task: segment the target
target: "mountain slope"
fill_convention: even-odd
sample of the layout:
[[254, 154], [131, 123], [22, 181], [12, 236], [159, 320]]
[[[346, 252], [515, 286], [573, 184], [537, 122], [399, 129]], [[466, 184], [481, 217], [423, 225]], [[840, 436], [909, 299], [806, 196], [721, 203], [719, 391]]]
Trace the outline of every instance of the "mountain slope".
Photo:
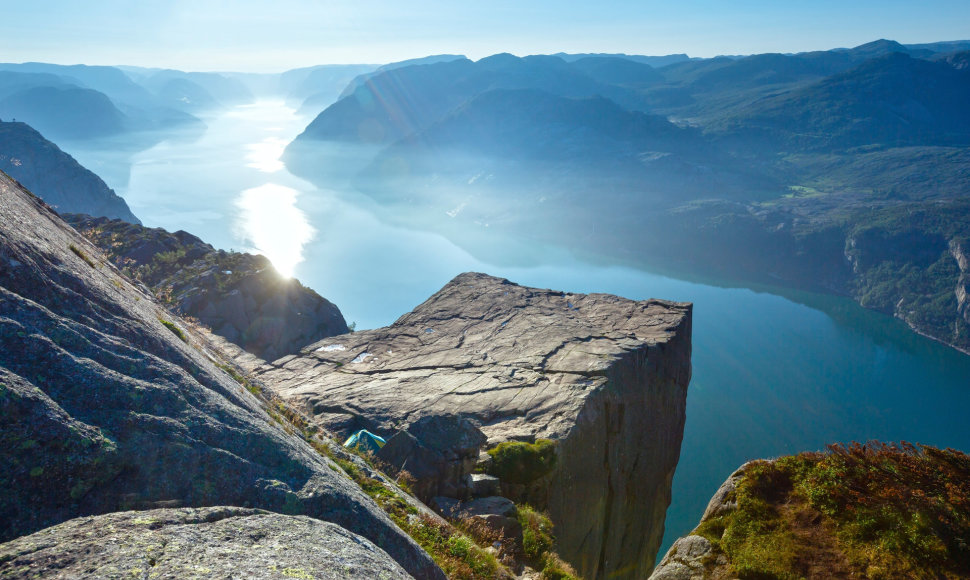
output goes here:
[[707, 128], [734, 141], [765, 138], [789, 151], [807, 150], [816, 151], [842, 150], [865, 145], [894, 146], [921, 145], [970, 145], [970, 114], [965, 105], [966, 95], [970, 94], [970, 73], [956, 69], [944, 62], [932, 62], [912, 58], [902, 53], [895, 53], [870, 60], [857, 67], [805, 88], [763, 100]]
[[124, 200], [110, 189], [98, 176], [86, 169], [24, 122], [0, 122], [0, 169], [17, 180], [60, 212], [81, 213], [125, 220], [130, 223], [140, 223], [130, 210]]
[[97, 249], [58, 218], [46, 205], [0, 174], [0, 423], [0, 459], [5, 467], [0, 476], [0, 539], [8, 540], [78, 516], [149, 507], [237, 505], [255, 507], [293, 515], [302, 514], [332, 522], [363, 535], [386, 551], [413, 576], [439, 578], [443, 577], [424, 551], [398, 529], [361, 489], [339, 473], [339, 469], [290, 429], [254, 386], [241, 383], [222, 370], [218, 351], [120, 274]]

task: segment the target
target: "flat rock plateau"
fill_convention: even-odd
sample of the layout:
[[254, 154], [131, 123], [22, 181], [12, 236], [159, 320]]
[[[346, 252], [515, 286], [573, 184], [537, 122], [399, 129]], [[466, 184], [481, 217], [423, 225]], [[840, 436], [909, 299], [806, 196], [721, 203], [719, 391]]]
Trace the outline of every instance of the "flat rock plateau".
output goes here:
[[554, 522], [561, 555], [585, 578], [635, 578], [651, 569], [663, 534], [663, 524], [683, 434], [687, 388], [691, 374], [691, 304], [656, 300], [634, 301], [603, 294], [584, 295], [529, 288], [480, 273], [461, 274], [428, 300], [390, 326], [329, 338], [257, 369], [256, 376], [320, 426], [344, 434], [363, 428], [388, 437], [431, 416], [459, 416], [482, 431], [491, 449], [503, 442], [555, 441], [555, 467], [530, 481], [502, 481], [502, 494], [547, 510]]

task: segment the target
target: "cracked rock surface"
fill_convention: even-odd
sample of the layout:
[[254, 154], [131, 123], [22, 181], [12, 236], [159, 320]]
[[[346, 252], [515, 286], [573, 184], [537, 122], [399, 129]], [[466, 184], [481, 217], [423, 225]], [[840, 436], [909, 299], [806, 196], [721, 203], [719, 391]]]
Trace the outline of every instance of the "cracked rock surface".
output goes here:
[[78, 518], [13, 541], [0, 545], [0, 576], [7, 578], [208, 578], [273, 579], [286, 577], [324, 580], [376, 578], [391, 580], [413, 578], [382, 550], [364, 538], [333, 524], [302, 516], [289, 516], [257, 510], [231, 507], [212, 507], [192, 509], [163, 509]]
[[691, 304], [656, 300], [634, 301], [606, 294], [572, 294], [524, 287], [480, 273], [461, 274], [433, 296], [390, 326], [326, 339], [256, 370], [259, 378], [321, 425], [344, 434], [363, 427], [387, 436], [427, 415], [463, 415], [483, 430], [491, 446], [509, 440], [556, 439], [558, 467], [523, 493], [528, 501], [548, 510], [556, 526], [561, 553], [586, 579], [642, 577], [651, 569], [662, 537], [664, 516], [683, 434], [687, 386], [690, 379]]

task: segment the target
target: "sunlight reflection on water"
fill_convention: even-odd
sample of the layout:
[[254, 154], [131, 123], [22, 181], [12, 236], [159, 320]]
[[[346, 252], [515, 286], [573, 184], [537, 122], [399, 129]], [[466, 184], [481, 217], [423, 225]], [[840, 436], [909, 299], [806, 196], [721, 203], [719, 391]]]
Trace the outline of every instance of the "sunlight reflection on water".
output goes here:
[[273, 173], [278, 172], [284, 169], [284, 164], [281, 160], [281, 157], [288, 142], [280, 137], [269, 137], [260, 142], [246, 145], [247, 152], [246, 157], [247, 162], [247, 167], [253, 168], [266, 173]]
[[256, 252], [263, 254], [269, 259], [280, 274], [286, 277], [291, 277], [297, 264], [304, 260], [303, 249], [315, 236], [315, 230], [308, 221], [306, 214], [295, 205], [299, 192], [295, 189], [272, 183], [268, 183], [257, 187], [244, 190], [236, 201], [236, 205], [241, 211], [238, 224], [241, 235], [252, 243]]

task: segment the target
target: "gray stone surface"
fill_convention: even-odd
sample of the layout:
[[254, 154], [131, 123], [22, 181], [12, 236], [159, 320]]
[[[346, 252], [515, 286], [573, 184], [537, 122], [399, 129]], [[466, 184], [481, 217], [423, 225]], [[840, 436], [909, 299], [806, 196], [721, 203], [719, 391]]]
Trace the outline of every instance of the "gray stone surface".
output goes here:
[[689, 535], [677, 540], [671, 547], [666, 555], [650, 576], [650, 580], [703, 580], [709, 577], [706, 565], [712, 551], [712, 546], [707, 539], [696, 535]]
[[497, 495], [499, 492], [499, 479], [493, 476], [485, 474], [473, 473], [471, 476], [471, 482], [470, 487], [473, 497], [484, 497]]
[[484, 434], [467, 419], [454, 415], [429, 415], [421, 418], [388, 439], [387, 444], [376, 453], [376, 457], [395, 475], [406, 470], [414, 480], [411, 487], [416, 496], [426, 502], [437, 496], [446, 496], [464, 500], [471, 495], [470, 477], [477, 461], [482, 447], [487, 440]]
[[462, 274], [417, 308], [388, 327], [336, 337], [311, 345], [300, 355], [268, 364], [257, 371], [259, 377], [324, 427], [340, 429], [352, 426], [388, 435], [426, 415], [462, 415], [478, 425], [492, 445], [506, 440], [557, 439], [558, 467], [525, 493], [523, 499], [551, 513], [563, 556], [587, 579], [637, 577], [651, 569], [662, 537], [664, 516], [683, 434], [687, 386], [690, 378], [690, 304], [656, 300], [634, 301], [603, 294], [583, 295], [527, 288], [485, 274]]
[[89, 578], [116, 579], [147, 578], [219, 578], [262, 579], [297, 578], [322, 580], [407, 579], [412, 577], [382, 550], [369, 541], [336, 525], [302, 516], [289, 516], [256, 510], [231, 507], [190, 508], [124, 512], [75, 519], [0, 545], [0, 575], [4, 578], [45, 578], [60, 579]]
[[333, 464], [267, 412], [266, 404], [216, 366], [222, 362], [213, 346], [124, 277], [89, 243], [40, 201], [0, 173], [0, 466], [0, 542], [77, 517], [137, 508], [227, 505], [259, 508], [331, 521], [372, 540], [415, 576], [443, 577], [430, 558]]

